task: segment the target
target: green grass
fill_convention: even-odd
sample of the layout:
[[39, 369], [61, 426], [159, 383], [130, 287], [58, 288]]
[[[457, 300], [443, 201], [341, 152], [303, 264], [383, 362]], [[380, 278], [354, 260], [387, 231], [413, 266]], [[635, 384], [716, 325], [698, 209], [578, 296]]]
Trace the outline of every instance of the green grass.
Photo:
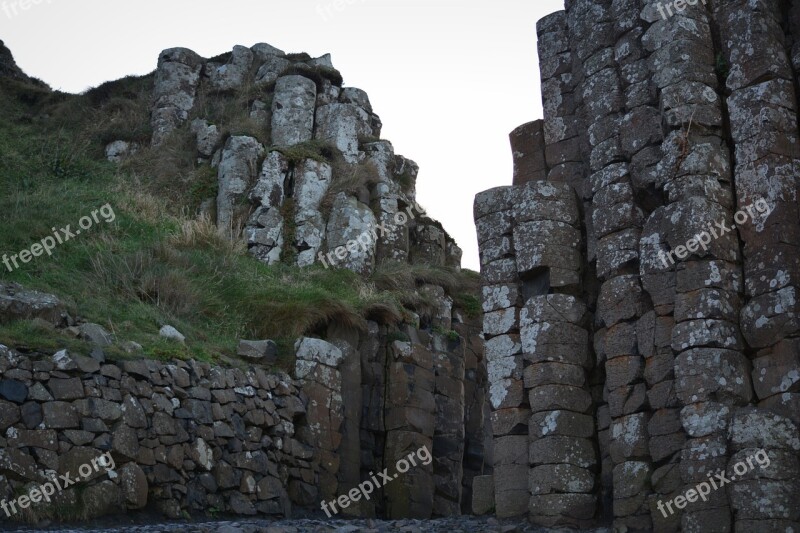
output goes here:
[[[369, 280], [346, 270], [328, 270], [320, 266], [301, 269], [287, 265], [266, 266], [248, 256], [241, 241], [221, 235], [211, 222], [193, 217], [199, 201], [215, 195], [215, 179], [208, 167], [197, 167], [193, 153], [182, 153], [188, 137], [179, 132], [161, 152], [146, 149], [129, 165], [118, 167], [102, 160], [102, 143], [114, 136], [113, 127], [140, 135], [144, 121], [139, 95], [147, 92], [149, 77], [111, 83], [80, 96], [49, 93], [0, 80], [0, 238], [0, 254], [14, 255], [53, 233], [51, 228], [76, 227], [79, 219], [110, 203], [116, 216], [112, 223], [103, 221], [55, 249], [51, 257], [41, 256], [11, 273], [0, 265], [0, 280], [17, 282], [29, 288], [55, 294], [70, 305], [72, 315], [103, 326], [121, 342], [134, 340], [143, 346], [145, 357], [164, 360], [196, 358], [205, 361], [231, 361], [239, 339], [274, 339], [280, 346], [278, 367], [287, 368], [292, 364], [292, 339], [305, 334], [323, 334], [331, 322], [365, 330], [367, 320], [398, 324], [434, 307], [428, 296], [415, 290], [420, 284], [441, 284], [458, 302], [463, 292], [477, 294], [471, 275], [424, 265], [382, 265]], [[27, 320], [0, 326], [0, 343], [47, 352], [65, 348], [88, 355], [90, 348], [82, 342]], [[186, 335], [186, 346], [159, 338], [158, 330], [168, 323]], [[325, 145], [312, 144], [294, 148], [306, 156], [326, 157]], [[116, 346], [105, 351], [111, 359], [131, 357]], [[478, 299], [461, 298], [471, 306]]]
[[334, 162], [335, 158], [334, 149], [331, 144], [320, 140], [313, 140], [288, 147], [276, 147], [270, 150], [278, 151], [282, 154], [292, 163], [298, 163], [304, 160], [309, 159], [319, 162], [326, 163]]

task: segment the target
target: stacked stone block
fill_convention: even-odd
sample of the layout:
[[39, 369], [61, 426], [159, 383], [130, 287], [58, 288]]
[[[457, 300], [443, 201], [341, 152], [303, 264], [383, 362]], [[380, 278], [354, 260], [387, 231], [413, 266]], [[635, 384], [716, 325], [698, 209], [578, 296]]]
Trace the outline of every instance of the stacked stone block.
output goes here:
[[465, 436], [464, 443], [461, 509], [462, 514], [478, 514], [478, 510], [473, 507], [473, 488], [475, 479], [491, 472], [492, 465], [491, 448], [487, 441], [491, 444], [492, 432], [491, 420], [488, 415], [487, 374], [484, 343], [480, 335], [481, 325], [479, 320], [471, 319], [463, 324], [457, 324], [453, 327], [460, 335], [464, 344], [464, 365], [465, 369], [464, 386], [464, 428]]
[[[342, 377], [339, 367], [343, 364], [344, 354], [340, 348], [321, 339], [303, 338], [297, 341], [295, 373], [309, 401], [307, 413], [306, 440], [315, 443], [316, 450], [314, 461], [319, 467], [318, 485], [320, 499], [328, 501], [333, 500], [339, 495], [338, 476], [340, 462], [338, 453], [342, 440], [342, 426], [344, 419], [344, 406], [342, 396]], [[309, 498], [304, 504], [309, 505], [317, 501], [316, 487], [305, 485], [301, 487], [308, 492]]]
[[[360, 344], [359, 350], [361, 365], [361, 379], [362, 399], [360, 421], [360, 466], [362, 479], [370, 479], [375, 472], [382, 470], [382, 461], [385, 444], [385, 427], [384, 423], [387, 351], [387, 344], [381, 340], [385, 337], [385, 329], [374, 322], [368, 322], [367, 336]], [[383, 493], [382, 488], [376, 491], [376, 497], [359, 505], [363, 516], [376, 516], [383, 511], [381, 506]]]
[[78, 510], [87, 518], [152, 507], [173, 519], [214, 508], [227, 513], [246, 515], [287, 515], [291, 513], [290, 493], [298, 504], [316, 484], [316, 471], [312, 463], [313, 449], [297, 430], [306, 414], [305, 399], [294, 380], [287, 375], [268, 374], [261, 368], [227, 369], [193, 361], [164, 364], [150, 360], [101, 363], [95, 359], [65, 350], [50, 355], [37, 353], [22, 354], [0, 344], [0, 499], [11, 501], [34, 485], [46, 483], [45, 470], [78, 477], [79, 468], [108, 452], [113, 457], [115, 475], [100, 472], [57, 493], [50, 502], [37, 502], [37, 515], [64, 519], [64, 509]]
[[[732, 138], [736, 146], [734, 169], [737, 207], [743, 209], [762, 198], [770, 207], [769, 213], [756, 213], [754, 221], [738, 229], [743, 242], [745, 294], [741, 315], [742, 332], [749, 346], [756, 350], [753, 376], [758, 402], [797, 421], [798, 396], [792, 390], [797, 379], [790, 375], [798, 370], [797, 339], [800, 334], [800, 310], [797, 295], [800, 272], [800, 210], [798, 206], [798, 159], [800, 155], [797, 127], [796, 56], [787, 56], [787, 42], [781, 27], [784, 22], [784, 13], [776, 1], [754, 4], [738, 1], [716, 7], [713, 15], [719, 20], [723, 44], [721, 53], [732, 67], [725, 81]], [[792, 31], [797, 32], [797, 5], [792, 5]], [[748, 38], [736, 39], [734, 34]], [[760, 51], [753, 54], [752, 46]]]
[[[586, 252], [580, 269], [582, 285], [564, 292], [579, 297], [593, 313], [591, 355], [597, 366], [585, 374], [596, 414], [594, 440], [600, 448], [602, 515], [621, 529], [637, 531], [774, 531], [795, 527], [800, 501], [790, 496], [797, 455], [788, 443], [797, 434], [800, 349], [794, 282], [798, 272], [797, 115], [795, 79], [800, 71], [800, 47], [795, 37], [800, 28], [800, 4], [773, 2], [687, 2], [664, 17], [665, 3], [654, 0], [567, 0], [566, 11], [547, 16], [537, 24], [544, 100], [544, 150], [548, 181], [570, 183], [583, 202], [579, 228], [585, 236]], [[704, 500], [692, 502], [669, 514], [658, 508], [719, 471], [729, 472], [762, 447], [779, 462], [785, 475], [770, 467], [759, 468]], [[554, 228], [532, 239], [514, 229], [509, 254], [519, 264], [532, 264], [563, 249], [545, 243], [558, 236]], [[484, 277], [497, 276], [490, 259], [502, 232], [488, 233], [476, 210]], [[534, 122], [511, 134], [515, 160], [541, 151], [536, 135], [521, 136]], [[529, 192], [519, 188], [505, 190], [505, 205], [523, 204]], [[520, 276], [525, 308], [532, 304], [531, 293]], [[553, 470], [550, 484], [565, 483], [566, 473]], [[779, 438], [759, 436], [755, 427], [783, 435]], [[767, 213], [752, 209], [759, 199], [770, 205]], [[555, 327], [561, 320], [554, 319], [528, 327]], [[544, 401], [560, 401], [555, 390]], [[524, 354], [526, 330], [521, 330]], [[710, 242], [700, 243], [704, 231]]]
[[[476, 197], [475, 210], [483, 268], [483, 305], [492, 429], [496, 512], [501, 516], [513, 516], [530, 512], [534, 520], [543, 525], [586, 525], [596, 516], [596, 453], [594, 439], [593, 406], [587, 373], [595, 365], [591, 356], [586, 304], [569, 293], [580, 294], [583, 274], [582, 237], [578, 199], [570, 184], [534, 180], [515, 187], [493, 189]], [[515, 167], [525, 169], [528, 156], [515, 150]], [[554, 471], [565, 475], [564, 481], [547, 480]]]
[[580, 192], [585, 171], [585, 141], [581, 135], [577, 96], [575, 92], [577, 79], [573, 73], [573, 62], [577, 60], [571, 48], [566, 16], [564, 12], [557, 12], [542, 19], [536, 24], [539, 37], [538, 49], [540, 60], [541, 83], [544, 107], [543, 132], [545, 157], [548, 180], [555, 182], [566, 182], [571, 184]]
[[489, 400], [492, 410], [494, 491], [497, 516], [503, 517], [518, 516], [527, 512], [529, 502], [528, 483], [527, 428], [530, 411], [524, 389], [523, 376], [524, 366], [520, 336], [519, 319], [523, 298], [514, 248], [513, 197], [517, 187], [501, 187], [480, 194], [476, 197], [474, 211], [481, 253], [482, 275], [482, 305], [484, 313], [483, 329], [489, 389]]
[[[434, 361], [433, 353], [423, 344], [399, 341], [395, 341], [389, 346], [388, 363], [388, 376], [385, 419], [386, 441], [384, 464], [393, 472], [397, 461], [424, 446], [434, 454], [434, 434], [437, 421], [436, 413]], [[433, 512], [434, 490], [434, 464], [426, 465], [419, 464], [383, 488], [386, 496], [387, 516], [393, 518], [409, 517], [416, 518], [429, 518]]]
[[588, 318], [586, 305], [572, 296], [558, 294], [532, 296], [526, 303], [521, 320], [523, 353], [527, 364], [525, 371], [525, 385], [532, 414], [529, 424], [529, 485], [531, 496], [529, 508], [531, 519], [538, 524], [550, 526], [563, 525], [590, 525], [596, 513], [596, 477], [597, 455], [595, 448], [594, 404], [588, 386], [587, 371], [594, 367], [589, 346]]
[[545, 181], [547, 177], [547, 167], [544, 149], [545, 145], [543, 125], [544, 121], [538, 120], [523, 125], [512, 131], [510, 135], [510, 140], [515, 163], [513, 182], [514, 186], [522, 185], [532, 181]]
[[[530, 516], [536, 523], [544, 525], [585, 525], [594, 518], [596, 510], [595, 481], [596, 454], [594, 442], [593, 404], [586, 373], [595, 365], [590, 353], [586, 306], [580, 299], [567, 293], [580, 293], [582, 277], [582, 240], [578, 202], [574, 191], [568, 184], [537, 181], [518, 188], [518, 199], [514, 206], [514, 242], [520, 251], [517, 256], [517, 267], [521, 280], [520, 288], [526, 300], [519, 321], [523, 356], [524, 386], [532, 415], [528, 425]], [[551, 475], [556, 472], [560, 474], [557, 480]]]
[[433, 515], [438, 516], [456, 516], [461, 514], [463, 468], [465, 455], [465, 346], [461, 339], [451, 341], [442, 334], [434, 334], [432, 341], [435, 382], [436, 423], [433, 439], [433, 470], [435, 490], [433, 504]]

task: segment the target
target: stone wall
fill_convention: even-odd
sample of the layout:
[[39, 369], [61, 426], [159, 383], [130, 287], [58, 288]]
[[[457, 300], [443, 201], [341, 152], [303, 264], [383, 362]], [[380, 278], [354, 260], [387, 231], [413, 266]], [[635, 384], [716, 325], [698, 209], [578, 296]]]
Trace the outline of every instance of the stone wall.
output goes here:
[[[36, 503], [34, 516], [79, 519], [150, 508], [172, 518], [210, 512], [289, 516], [293, 506], [319, 511], [321, 502], [334, 500], [386, 468], [393, 472], [396, 461], [426, 445], [434, 460], [412, 470], [345, 511], [344, 515], [430, 518], [470, 512], [472, 477], [488, 472], [483, 460], [483, 408], [485, 400], [485, 368], [475, 326], [456, 325], [464, 337], [407, 328], [402, 333], [371, 322], [366, 332], [331, 327], [327, 339], [301, 338], [296, 342], [295, 378], [256, 366], [226, 368], [193, 361], [167, 364], [149, 360], [106, 362], [65, 350], [54, 353], [22, 353], [0, 345], [0, 499], [10, 500], [47, 480], [51, 471], [76, 476], [79, 467], [109, 451], [115, 462], [114, 474], [96, 476], [58, 494], [50, 504]], [[35, 316], [59, 323], [61, 318], [43, 307]]]
[[151, 507], [172, 518], [213, 509], [223, 513], [285, 515], [292, 511], [286, 487], [292, 488], [294, 479], [315, 479], [311, 461], [315, 449], [299, 441], [296, 427], [306, 416], [306, 397], [287, 374], [269, 374], [261, 368], [227, 369], [193, 361], [164, 364], [153, 361], [127, 361], [120, 363], [101, 363], [95, 359], [63, 350], [53, 355], [20, 353], [0, 345], [0, 498], [9, 500], [48, 479], [50, 471], [77, 477], [80, 466], [109, 451], [114, 459], [116, 475], [101, 476], [58, 492], [48, 510], [46, 501], [35, 504], [34, 515], [76, 519]]
[[[681, 3], [683, 9], [662, 17], [658, 2], [641, 0], [566, 0], [566, 9], [538, 21], [544, 119], [520, 127], [510, 135], [515, 164], [513, 185], [478, 194], [474, 207], [482, 262], [484, 323], [496, 465], [510, 474], [494, 476], [497, 511], [502, 517], [528, 513], [535, 523], [584, 526], [602, 519], [633, 531], [781, 531], [800, 526], [798, 441], [800, 374], [800, 311], [796, 293], [800, 271], [797, 159], [798, 155], [796, 79], [800, 66], [797, 36], [800, 4], [773, 0]], [[732, 483], [670, 515], [658, 507], [726, 468]], [[760, 449], [767, 451], [772, 464], [741, 477], [733, 474], [733, 465]], [[753, 204], [764, 199], [770, 210], [754, 211]], [[693, 237], [713, 234], [704, 247]], [[530, 449], [526, 457], [517, 452], [523, 444]]]

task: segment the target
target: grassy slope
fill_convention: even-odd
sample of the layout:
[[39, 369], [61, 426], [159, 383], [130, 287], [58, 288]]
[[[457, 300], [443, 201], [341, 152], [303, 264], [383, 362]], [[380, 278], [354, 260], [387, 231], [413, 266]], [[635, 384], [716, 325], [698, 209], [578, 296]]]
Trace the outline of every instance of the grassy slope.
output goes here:
[[[274, 338], [283, 346], [281, 366], [289, 364], [288, 344], [293, 337], [316, 330], [333, 320], [362, 327], [365, 318], [398, 319], [408, 316], [402, 305], [424, 310], [427, 302], [413, 290], [417, 282], [430, 281], [448, 285], [460, 304], [475, 311], [474, 276], [419, 265], [399, 274], [394, 266], [377, 273], [372, 280], [363, 280], [351, 272], [314, 267], [302, 270], [289, 266], [268, 267], [248, 257], [242, 246], [218, 235], [210, 223], [180, 214], [194, 211], [196, 200], [191, 193], [207, 170], [199, 169], [171, 175], [170, 193], [187, 190], [185, 205], [175, 205], [175, 195], [165, 192], [163, 178], [156, 180], [138, 170], [122, 170], [102, 160], [102, 146], [123, 128], [127, 138], [147, 138], [147, 128], [142, 96], [149, 90], [147, 77], [108, 85], [80, 97], [39, 93], [0, 79], [0, 254], [15, 254], [53, 233], [50, 228], [76, 227], [79, 219], [109, 202], [117, 215], [113, 223], [102, 222], [56, 249], [52, 257], [41, 256], [11, 274], [0, 264], [0, 280], [18, 282], [30, 288], [54, 293], [70, 303], [81, 318], [101, 324], [123, 340], [132, 340], [144, 345], [146, 356], [165, 359], [194, 357], [203, 360], [219, 360], [233, 354], [238, 338]], [[0, 326], [0, 343], [54, 350], [67, 346], [87, 350], [59, 333], [40, 329], [28, 321]], [[158, 338], [159, 326], [169, 323], [187, 336], [185, 347]], [[121, 351], [111, 349], [110, 356], [121, 356]]]

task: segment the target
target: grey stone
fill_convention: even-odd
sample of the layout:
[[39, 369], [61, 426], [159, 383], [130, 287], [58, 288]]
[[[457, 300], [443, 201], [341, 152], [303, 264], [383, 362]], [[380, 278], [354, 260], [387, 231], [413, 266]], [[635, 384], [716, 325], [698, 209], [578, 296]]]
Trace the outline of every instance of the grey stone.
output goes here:
[[100, 347], [105, 347], [113, 344], [114, 340], [111, 334], [106, 331], [103, 327], [97, 324], [87, 323], [79, 326], [81, 336], [90, 342]]
[[316, 95], [316, 86], [314, 82], [307, 78], [297, 75], [278, 77], [273, 98], [272, 117], [272, 144], [279, 146], [291, 146], [311, 140], [314, 126]]
[[24, 403], [28, 397], [28, 387], [21, 381], [10, 379], [0, 380], [0, 398], [1, 398], [20, 405]]

